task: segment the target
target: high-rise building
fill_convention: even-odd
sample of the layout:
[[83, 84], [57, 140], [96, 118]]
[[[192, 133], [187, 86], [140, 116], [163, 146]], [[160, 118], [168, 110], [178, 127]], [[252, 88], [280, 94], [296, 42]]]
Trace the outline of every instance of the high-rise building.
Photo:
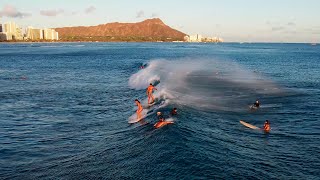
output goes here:
[[23, 37], [22, 28], [21, 28], [17, 26], [16, 29], [15, 35], [14, 36], [16, 40], [23, 40]]
[[58, 40], [59, 40], [59, 35], [57, 31], [55, 34], [55, 39]]
[[189, 42], [201, 42], [202, 40], [202, 36], [198, 34], [194, 35], [190, 35], [188, 39]]
[[27, 31], [27, 39], [34, 40], [39, 40], [44, 39], [43, 32], [43, 30], [41, 29], [36, 29], [32, 27], [28, 27], [26, 31]]
[[10, 33], [14, 34], [16, 31], [16, 26], [17, 28], [16, 23], [12, 22], [8, 22], [4, 24], [4, 32], [9, 33]]
[[58, 32], [57, 32], [53, 29], [44, 29], [43, 32], [44, 39], [49, 40], [58, 40]]
[[26, 37], [27, 39], [31, 39], [31, 29], [33, 29], [33, 27], [32, 26], [28, 26], [25, 31], [26, 33]]
[[0, 18], [0, 33], [3, 32], [2, 27], [1, 20], [1, 16]]
[[8, 41], [12, 40], [12, 35], [4, 32], [0, 32], [0, 41]]
[[44, 39], [48, 40], [52, 40], [53, 38], [53, 33], [51, 29], [44, 29], [43, 32]]
[[23, 38], [22, 31], [16, 23], [12, 22], [8, 22], [3, 25], [3, 32], [5, 32], [11, 41], [13, 39], [16, 40], [22, 40]]
[[43, 31], [44, 39], [49, 40], [58, 40], [58, 32], [57, 32], [53, 29], [44, 29]]

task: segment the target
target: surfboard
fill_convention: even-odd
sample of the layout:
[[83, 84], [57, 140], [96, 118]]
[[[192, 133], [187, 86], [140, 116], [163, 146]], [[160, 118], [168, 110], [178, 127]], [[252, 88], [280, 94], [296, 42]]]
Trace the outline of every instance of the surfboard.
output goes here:
[[147, 109], [151, 107], [156, 104], [157, 104], [158, 100], [158, 98], [156, 98], [155, 97], [154, 102], [151, 103], [146, 105], [143, 105], [143, 108]]
[[155, 99], [155, 101], [149, 104], [148, 103], [148, 107], [151, 107], [156, 104], [157, 101]]
[[260, 107], [253, 106], [255, 105], [251, 105], [248, 107], [252, 110], [256, 110]]
[[137, 119], [137, 117], [136, 113], [135, 113], [128, 118], [128, 122], [129, 124], [136, 123], [140, 121], [150, 115], [149, 113], [148, 115], [148, 110], [144, 109], [145, 110], [142, 110], [141, 114], [141, 118]]
[[240, 119], [240, 123], [245, 126], [252, 129], [260, 130], [261, 129], [255, 126], [245, 122], [241, 120]]
[[158, 122], [155, 124], [154, 125], [155, 128], [160, 128], [168, 124], [172, 124], [175, 122], [169, 121], [161, 121], [163, 122]]

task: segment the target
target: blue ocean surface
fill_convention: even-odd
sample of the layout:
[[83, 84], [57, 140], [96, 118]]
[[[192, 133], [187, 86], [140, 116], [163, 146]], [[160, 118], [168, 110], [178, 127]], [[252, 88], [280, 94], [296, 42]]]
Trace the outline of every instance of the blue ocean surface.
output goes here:
[[[0, 44], [0, 179], [320, 179], [320, 46], [307, 44], [224, 43], [220, 44], [166, 43], [29, 43], [12, 44]], [[130, 117], [135, 117], [136, 108], [134, 100], [138, 99], [145, 105], [147, 99], [145, 89], [149, 83], [157, 83], [155, 94], [160, 103], [148, 109], [149, 115], [144, 120], [134, 124], [128, 123]], [[157, 121], [156, 111], [164, 112], [165, 117], [175, 123], [157, 129], [153, 127]], [[242, 120], [261, 128], [267, 118], [271, 124], [270, 133], [247, 128], [238, 122]], [[261, 100], [261, 107], [257, 110], [250, 110], [249, 106], [257, 99]], [[174, 107], [178, 108], [178, 116], [169, 117], [169, 112]]]

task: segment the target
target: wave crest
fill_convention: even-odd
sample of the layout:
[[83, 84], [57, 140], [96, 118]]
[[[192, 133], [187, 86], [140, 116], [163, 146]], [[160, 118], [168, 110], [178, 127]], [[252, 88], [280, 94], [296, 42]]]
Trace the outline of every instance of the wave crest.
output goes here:
[[187, 59], [172, 61], [162, 59], [151, 61], [146, 68], [132, 75], [129, 79], [129, 86], [134, 89], [145, 89], [151, 82], [160, 81], [160, 83], [157, 87], [159, 90], [155, 92], [155, 96], [160, 97], [165, 100], [170, 99], [170, 103], [187, 106], [198, 109], [207, 110], [215, 110], [236, 111], [244, 109], [244, 105], [249, 102], [254, 102], [256, 98], [268, 95], [273, 95], [281, 93], [282, 91], [276, 84], [264, 78], [259, 74], [248, 71], [236, 63], [227, 61], [196, 59]]

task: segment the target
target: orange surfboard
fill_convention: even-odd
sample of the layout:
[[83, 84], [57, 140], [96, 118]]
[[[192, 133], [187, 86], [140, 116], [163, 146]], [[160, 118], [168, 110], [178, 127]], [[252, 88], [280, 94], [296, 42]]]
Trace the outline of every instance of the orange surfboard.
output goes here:
[[161, 121], [163, 122], [158, 122], [155, 124], [154, 125], [155, 128], [160, 128], [168, 124], [172, 124], [175, 122], [169, 121]]

